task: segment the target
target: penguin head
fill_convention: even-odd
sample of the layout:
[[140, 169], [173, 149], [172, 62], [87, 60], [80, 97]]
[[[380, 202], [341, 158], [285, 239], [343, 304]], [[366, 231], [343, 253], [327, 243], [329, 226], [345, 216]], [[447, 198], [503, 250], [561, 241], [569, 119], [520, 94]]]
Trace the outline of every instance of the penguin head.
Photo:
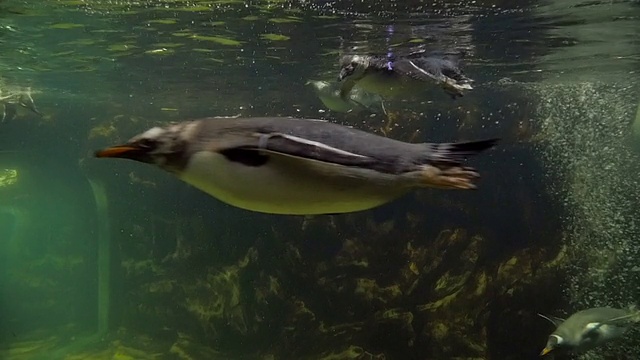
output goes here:
[[549, 336], [547, 343], [544, 349], [541, 351], [540, 356], [544, 356], [548, 354], [552, 351], [556, 349], [561, 348], [564, 344], [564, 340], [561, 336], [554, 334], [553, 334]]
[[341, 58], [340, 64], [341, 68], [340, 73], [338, 79], [340, 81], [350, 78], [354, 80], [361, 79], [364, 75], [366, 70], [370, 64], [370, 58], [366, 56], [354, 55], [346, 55]]
[[166, 170], [171, 171], [179, 169], [183, 163], [185, 144], [180, 135], [181, 135], [184, 125], [173, 125], [166, 127], [154, 127], [132, 138], [124, 144], [109, 147], [96, 152], [95, 156], [101, 158], [123, 158], [145, 163], [156, 165]]

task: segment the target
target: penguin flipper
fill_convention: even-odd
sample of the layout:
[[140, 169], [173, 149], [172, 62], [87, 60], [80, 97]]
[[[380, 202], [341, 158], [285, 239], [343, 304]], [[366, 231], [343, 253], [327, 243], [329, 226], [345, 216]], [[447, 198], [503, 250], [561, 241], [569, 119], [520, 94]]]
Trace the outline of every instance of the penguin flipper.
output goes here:
[[428, 82], [439, 82], [444, 81], [442, 73], [433, 72], [433, 70], [428, 68], [426, 69], [420, 66], [420, 64], [417, 59], [413, 60], [409, 59], [403, 59], [393, 62], [392, 66], [394, 71], [399, 75], [411, 78], [416, 80]]
[[620, 323], [631, 322], [637, 322], [638, 320], [632, 318], [636, 318], [640, 315], [638, 312], [636, 312], [622, 316], [609, 319], [603, 322], [602, 324], [613, 325], [619, 325]]
[[408, 59], [404, 59], [394, 62], [393, 66], [396, 73], [402, 76], [408, 77], [415, 80], [426, 82], [432, 82], [441, 86], [452, 99], [456, 99], [463, 96], [463, 91], [474, 89], [470, 84], [474, 81], [463, 75], [461, 71], [456, 67], [454, 67], [447, 62], [434, 59], [425, 58], [412, 60]]
[[586, 331], [585, 336], [596, 338], [600, 336], [599, 331], [602, 326], [606, 326], [621, 327], [628, 325], [630, 319], [637, 316], [639, 314], [634, 313], [626, 315], [609, 319], [604, 321], [598, 322], [594, 322], [588, 323], [585, 327]]
[[537, 315], [547, 320], [557, 327], [561, 323], [565, 321], [565, 320], [560, 318], [554, 317], [549, 317], [539, 313]]
[[246, 146], [242, 148], [269, 153], [274, 153], [282, 155], [312, 160], [349, 166], [363, 166], [375, 164], [376, 160], [366, 156], [345, 151], [328, 145], [287, 134], [274, 132], [269, 134], [258, 134], [259, 138], [257, 142], [252, 145]]

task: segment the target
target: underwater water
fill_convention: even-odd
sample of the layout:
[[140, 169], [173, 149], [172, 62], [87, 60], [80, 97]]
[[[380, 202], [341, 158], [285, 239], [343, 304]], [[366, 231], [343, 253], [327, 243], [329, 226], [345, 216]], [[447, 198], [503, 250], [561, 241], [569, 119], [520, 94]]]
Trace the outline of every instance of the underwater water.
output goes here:
[[[536, 314], [563, 317], [589, 307], [640, 307], [640, 63], [640, 2], [634, 1], [539, 0], [433, 1], [36, 0], [0, 0], [0, 205], [0, 359], [327, 359], [537, 359], [554, 327]], [[123, 142], [155, 125], [205, 117], [234, 115], [320, 118], [409, 142], [448, 142], [500, 137], [497, 147], [468, 161], [481, 175], [476, 192], [421, 189], [374, 209], [343, 215], [297, 216], [262, 214], [226, 205], [157, 168], [131, 161], [94, 158], [95, 150]], [[433, 83], [404, 98], [365, 98], [368, 106], [348, 112], [326, 106], [308, 81], [337, 82], [341, 54], [400, 54], [421, 49], [463, 52], [463, 72], [474, 80], [473, 88], [455, 101]], [[585, 354], [555, 356], [559, 359], [640, 359], [640, 330], [632, 327], [623, 338]]]

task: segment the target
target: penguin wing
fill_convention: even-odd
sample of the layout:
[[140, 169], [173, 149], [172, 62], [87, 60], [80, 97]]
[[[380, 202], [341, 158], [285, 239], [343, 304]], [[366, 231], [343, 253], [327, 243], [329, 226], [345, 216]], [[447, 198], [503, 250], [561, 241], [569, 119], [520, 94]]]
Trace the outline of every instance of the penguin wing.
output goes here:
[[441, 72], [434, 72], [433, 69], [425, 68], [424, 65], [420, 59], [402, 59], [394, 62], [392, 66], [394, 71], [399, 75], [409, 77], [416, 80], [425, 81], [444, 81], [443, 76]]
[[631, 315], [623, 316], [607, 320], [600, 322], [591, 322], [587, 324], [586, 323], [584, 337], [596, 338], [601, 336], [600, 330], [603, 326], [616, 327], [620, 328], [624, 327], [629, 324], [624, 320], [629, 320], [630, 317], [636, 315], [634, 314]]
[[635, 320], [632, 318], [638, 317], [638, 313], [632, 313], [630, 314], [629, 314], [613, 318], [603, 321], [603, 324], [612, 325], [619, 325], [630, 322], [632, 322]]
[[236, 141], [224, 148], [217, 150], [226, 155], [236, 155], [243, 160], [253, 156], [263, 156], [267, 153], [273, 153], [281, 155], [313, 160], [347, 166], [370, 167], [375, 167], [379, 161], [370, 157], [339, 149], [320, 142], [282, 133], [254, 133], [250, 137], [246, 138], [242, 142]]
[[[411, 59], [404, 59], [403, 62], [409, 62], [410, 67], [414, 67], [418, 69], [417, 71], [422, 71], [421, 74], [439, 81], [444, 81], [448, 80], [462, 84], [469, 84], [474, 82], [474, 80], [466, 76], [461, 69], [459, 65], [459, 61], [456, 58], [432, 56], [424, 57], [424, 56]], [[401, 67], [405, 67], [407, 65], [401, 65]]]
[[558, 326], [566, 320], [558, 317], [551, 316], [547, 316], [539, 313], [537, 315], [547, 320], [557, 327]]
[[600, 328], [604, 325], [604, 323], [596, 322], [592, 322], [586, 324], [580, 336], [583, 340], [581, 341], [597, 341], [601, 336]]

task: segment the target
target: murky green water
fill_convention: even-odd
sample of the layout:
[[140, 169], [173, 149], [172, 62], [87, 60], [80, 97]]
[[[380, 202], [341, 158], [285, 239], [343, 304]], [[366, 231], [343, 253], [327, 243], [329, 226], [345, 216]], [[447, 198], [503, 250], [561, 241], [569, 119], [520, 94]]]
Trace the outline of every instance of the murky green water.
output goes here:
[[[640, 7], [637, 1], [526, 1], [517, 5], [504, 1], [250, 1], [0, 1], [0, 98], [5, 120], [0, 123], [0, 359], [536, 359], [552, 329], [537, 313], [562, 316], [593, 306], [629, 307], [640, 299], [638, 203], [639, 139], [633, 131], [640, 99]], [[418, 191], [379, 208], [353, 214], [310, 217], [265, 215], [230, 207], [149, 165], [93, 158], [94, 150], [124, 141], [156, 124], [220, 115], [318, 117], [406, 141], [440, 142], [501, 136], [498, 148], [471, 160], [482, 176], [478, 192]], [[327, 109], [307, 80], [337, 81], [341, 53], [392, 53], [421, 48], [465, 51], [464, 72], [475, 81], [473, 91], [454, 101], [433, 85], [409, 99], [384, 100], [384, 109], [347, 114]], [[584, 359], [636, 359], [640, 354], [639, 330], [633, 329], [620, 342], [578, 357]], [[31, 98], [36, 109], [21, 105]]]

